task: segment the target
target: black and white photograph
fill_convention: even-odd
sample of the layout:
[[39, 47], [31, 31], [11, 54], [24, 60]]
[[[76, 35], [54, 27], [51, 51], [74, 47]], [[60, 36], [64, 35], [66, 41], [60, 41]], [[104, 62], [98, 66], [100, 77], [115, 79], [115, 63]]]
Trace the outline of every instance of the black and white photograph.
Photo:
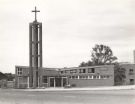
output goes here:
[[0, 104], [135, 104], [135, 0], [0, 0]]

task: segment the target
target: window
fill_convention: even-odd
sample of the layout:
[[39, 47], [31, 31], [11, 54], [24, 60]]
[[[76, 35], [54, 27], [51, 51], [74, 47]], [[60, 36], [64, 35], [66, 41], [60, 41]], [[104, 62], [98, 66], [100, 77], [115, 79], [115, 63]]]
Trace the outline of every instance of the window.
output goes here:
[[80, 68], [79, 73], [86, 73], [86, 69], [81, 69]]
[[45, 83], [49, 82], [47, 80], [47, 76], [43, 76], [42, 78], [42, 82]]
[[101, 79], [107, 79], [111, 77], [108, 75], [101, 75]]
[[86, 76], [82, 76], [82, 79], [86, 79]]
[[97, 80], [98, 79], [101, 77], [97, 76]]
[[88, 76], [79, 76], [79, 79], [88, 79]]
[[76, 79], [78, 79], [78, 76], [76, 76]]
[[78, 71], [75, 69], [71, 70], [70, 69], [70, 73], [76, 73]]
[[71, 76], [68, 78], [73, 79], [78, 79], [78, 76]]
[[90, 74], [89, 79], [93, 79], [93, 75], [92, 77]]
[[62, 74], [65, 72], [61, 71], [61, 75]]
[[133, 69], [129, 69], [129, 72], [133, 72]]
[[95, 69], [93, 68], [88, 68], [88, 73], [95, 73]]
[[105, 78], [103, 77], [105, 76], [101, 75], [101, 79]]
[[130, 79], [130, 85], [133, 85], [134, 83], [134, 79]]
[[134, 70], [133, 69], [129, 69], [129, 75], [133, 75], [134, 73], [133, 72]]
[[85, 76], [86, 79], [88, 79], [88, 76]]
[[96, 79], [100, 79], [102, 77], [98, 75], [94, 75], [93, 78]]
[[96, 79], [97, 77], [98, 76], [94, 75], [93, 78]]
[[92, 69], [92, 73], [95, 73], [95, 69], [94, 68], [90, 68]]
[[105, 77], [110, 78], [110, 76], [108, 75]]
[[129, 72], [133, 72], [133, 69], [129, 69]]
[[79, 76], [79, 79], [82, 79], [82, 76]]
[[75, 76], [72, 76], [72, 79], [75, 79]]
[[17, 75], [22, 75], [22, 68], [17, 68]]
[[69, 70], [65, 70], [65, 73], [68, 73]]

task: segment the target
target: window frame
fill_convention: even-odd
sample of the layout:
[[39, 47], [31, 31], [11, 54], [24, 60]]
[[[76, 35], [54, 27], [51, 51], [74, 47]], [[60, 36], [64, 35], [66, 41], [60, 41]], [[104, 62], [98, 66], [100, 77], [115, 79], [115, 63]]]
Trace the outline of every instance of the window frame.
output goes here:
[[129, 69], [130, 74], [131, 73], [135, 71], [133, 69]]
[[[47, 76], [42, 76], [42, 83], [46, 84], [47, 82], [48, 84], [48, 80]], [[46, 78], [45, 79], [45, 77], [46, 77]], [[45, 80], [46, 80], [46, 81], [45, 82]]]
[[88, 73], [95, 73], [95, 68], [88, 68]]
[[17, 68], [17, 75], [20, 76], [24, 73], [23, 72], [22, 68]]
[[133, 75], [134, 74], [134, 70], [133, 69], [129, 69], [129, 75]]
[[79, 73], [86, 73], [86, 69], [82, 68], [84, 69], [79, 69]]
[[77, 70], [75, 69], [74, 69], [70, 70], [70, 72], [71, 74], [76, 73], [77, 73]]

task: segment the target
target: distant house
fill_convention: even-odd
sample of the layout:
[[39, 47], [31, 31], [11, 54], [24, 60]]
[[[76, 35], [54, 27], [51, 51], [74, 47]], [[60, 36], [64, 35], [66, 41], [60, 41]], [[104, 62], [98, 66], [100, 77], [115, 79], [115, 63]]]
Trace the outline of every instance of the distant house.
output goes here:
[[5, 73], [5, 74], [7, 77], [7, 84], [6, 82], [7, 88], [14, 88], [15, 86], [15, 74], [9, 73]]
[[4, 88], [7, 87], [7, 83], [6, 85], [7, 80], [7, 76], [1, 72], [0, 73], [0, 88]]
[[0, 80], [5, 79], [7, 79], [7, 76], [1, 72], [0, 73]]
[[1, 73], [0, 71], [0, 88], [14, 88], [15, 86], [14, 87], [15, 83], [14, 84], [15, 81], [15, 75], [11, 73]]
[[15, 74], [9, 73], [4, 73], [6, 76], [8, 81], [14, 81], [15, 77]]

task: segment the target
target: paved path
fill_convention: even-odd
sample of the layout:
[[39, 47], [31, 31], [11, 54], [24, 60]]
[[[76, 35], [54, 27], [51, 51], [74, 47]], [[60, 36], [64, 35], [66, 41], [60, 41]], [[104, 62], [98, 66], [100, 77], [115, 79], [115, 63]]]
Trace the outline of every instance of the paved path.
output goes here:
[[134, 89], [135, 91], [135, 85], [129, 85], [127, 86], [104, 86], [100, 87], [102, 86], [96, 87], [92, 87], [78, 88], [52, 88], [38, 89], [26, 89], [23, 91], [94, 91], [98, 90], [96, 91], [105, 90], [103, 91], [108, 90], [121, 90]]
[[116, 90], [108, 91], [110, 90], [103, 91], [99, 90], [101, 91], [74, 91], [76, 90], [72, 91], [25, 91], [21, 89], [16, 89], [18, 90], [12, 89], [0, 89], [0, 104], [135, 104], [135, 90]]

